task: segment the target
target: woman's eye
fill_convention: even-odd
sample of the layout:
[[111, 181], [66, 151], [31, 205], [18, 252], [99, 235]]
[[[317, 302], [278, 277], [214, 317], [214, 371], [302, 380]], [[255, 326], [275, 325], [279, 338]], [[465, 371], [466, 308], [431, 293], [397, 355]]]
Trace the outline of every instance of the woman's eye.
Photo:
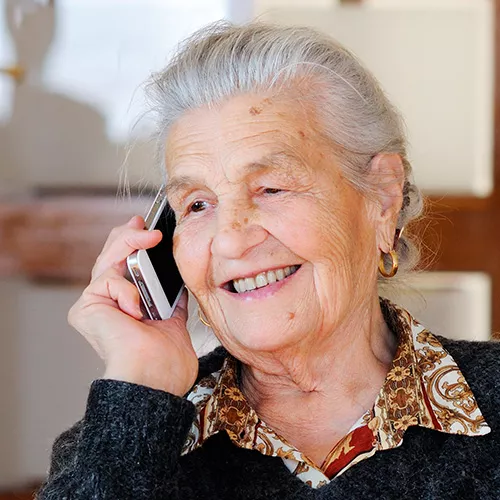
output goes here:
[[203, 211], [207, 206], [207, 202], [205, 201], [194, 201], [190, 206], [188, 210], [188, 212], [195, 212], [195, 213]]
[[264, 188], [263, 191], [263, 193], [268, 194], [276, 194], [282, 191], [281, 189], [275, 188]]

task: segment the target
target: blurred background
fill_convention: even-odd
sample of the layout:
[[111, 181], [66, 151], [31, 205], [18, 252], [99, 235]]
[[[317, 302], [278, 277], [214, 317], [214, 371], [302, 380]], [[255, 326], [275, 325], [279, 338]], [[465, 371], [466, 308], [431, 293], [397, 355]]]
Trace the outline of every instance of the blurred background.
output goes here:
[[[0, 500], [30, 498], [32, 488], [46, 475], [53, 439], [83, 415], [89, 383], [102, 374], [102, 365], [87, 343], [65, 323], [67, 312], [88, 281], [90, 269], [110, 229], [136, 213], [143, 214], [150, 200], [146, 191], [139, 196], [140, 186], [154, 186], [159, 180], [152, 147], [147, 141], [151, 126], [143, 116], [142, 81], [165, 64], [178, 42], [196, 29], [220, 18], [242, 23], [256, 17], [279, 23], [312, 25], [332, 35], [356, 53], [375, 74], [406, 119], [416, 180], [427, 196], [426, 217], [410, 229], [423, 239], [422, 272], [405, 282], [403, 292], [385, 291], [390, 297], [405, 305], [434, 332], [455, 338], [487, 340], [500, 331], [500, 134], [495, 127], [499, 113], [500, 84], [494, 68], [500, 57], [500, 0], [349, 0], [0, 0]], [[126, 200], [116, 196], [126, 161], [132, 196]], [[205, 331], [192, 329], [197, 348], [206, 350]]]

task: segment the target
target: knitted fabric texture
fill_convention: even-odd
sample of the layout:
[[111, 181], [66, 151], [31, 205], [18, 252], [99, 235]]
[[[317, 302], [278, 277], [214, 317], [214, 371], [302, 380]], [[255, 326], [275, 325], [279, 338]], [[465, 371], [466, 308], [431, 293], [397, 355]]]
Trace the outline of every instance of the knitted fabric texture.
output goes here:
[[[109, 380], [98, 380], [91, 385], [85, 417], [57, 439], [54, 445], [51, 468], [47, 479], [36, 498], [42, 500], [155, 500], [226, 499], [230, 500], [283, 499], [420, 499], [472, 499], [491, 500], [500, 498], [500, 343], [455, 341], [437, 337], [457, 362], [476, 397], [483, 414], [492, 429], [489, 435], [478, 437], [451, 435], [419, 427], [409, 428], [401, 447], [383, 452], [357, 464], [327, 485], [317, 490], [310, 488], [292, 475], [279, 457], [267, 457], [255, 451], [242, 449], [233, 445], [225, 433], [218, 433], [193, 453], [180, 457], [181, 449], [195, 415], [194, 406], [187, 400], [167, 393], [128, 383]], [[219, 348], [200, 361], [200, 378], [220, 368], [227, 352]]]

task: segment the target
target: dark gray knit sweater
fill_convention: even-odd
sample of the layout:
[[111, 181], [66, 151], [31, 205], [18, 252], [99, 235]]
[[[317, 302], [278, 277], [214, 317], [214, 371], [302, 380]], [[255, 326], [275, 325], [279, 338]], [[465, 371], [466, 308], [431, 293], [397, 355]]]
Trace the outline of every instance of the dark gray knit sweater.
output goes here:
[[[419, 427], [409, 427], [400, 448], [378, 452], [372, 457], [357, 464], [325, 486], [315, 491], [289, 472], [281, 458], [264, 456], [258, 452], [239, 448], [231, 443], [226, 433], [222, 432], [212, 437], [199, 449], [181, 458], [180, 453], [195, 415], [195, 409], [191, 402], [164, 392], [128, 383], [100, 379], [92, 384], [85, 417], [57, 439], [54, 445], [50, 475], [37, 496], [38, 500], [83, 500], [246, 499], [441, 499], [500, 499], [500, 342], [456, 342], [439, 337], [440, 341], [457, 362], [476, 397], [479, 407], [493, 432], [485, 436], [473, 437], [448, 434]], [[226, 353], [220, 348], [200, 360], [200, 378], [220, 368]]]

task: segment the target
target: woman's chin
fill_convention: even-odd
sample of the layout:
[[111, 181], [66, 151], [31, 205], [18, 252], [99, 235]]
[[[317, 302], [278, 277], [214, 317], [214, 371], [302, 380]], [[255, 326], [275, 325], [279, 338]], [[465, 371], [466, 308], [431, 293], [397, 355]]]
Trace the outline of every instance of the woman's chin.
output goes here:
[[240, 326], [236, 332], [232, 335], [232, 343], [237, 345], [238, 348], [257, 353], [274, 352], [284, 349], [296, 343], [298, 339], [296, 334], [288, 327], [276, 325], [276, 328], [270, 328], [270, 324], [260, 324], [260, 322], [254, 322], [246, 328]]

